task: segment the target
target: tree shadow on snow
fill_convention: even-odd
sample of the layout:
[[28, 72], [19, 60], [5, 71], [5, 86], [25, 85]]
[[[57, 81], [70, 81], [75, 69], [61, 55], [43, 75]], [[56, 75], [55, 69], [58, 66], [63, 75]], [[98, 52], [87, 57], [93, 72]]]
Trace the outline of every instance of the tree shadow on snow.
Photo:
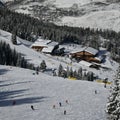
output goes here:
[[[43, 96], [42, 96], [40, 97], [29, 97], [17, 99], [15, 99], [16, 103], [15, 105], [29, 104], [38, 103], [39, 102], [43, 102], [45, 98], [48, 98]], [[13, 106], [12, 104], [13, 100], [1, 100], [0, 103], [0, 107], [4, 107]]]
[[[13, 100], [17, 101], [16, 102], [16, 105], [27, 104], [41, 102], [46, 98], [48, 98], [43, 96], [39, 97], [26, 97], [30, 94], [25, 94], [25, 92], [29, 89], [22, 89], [22, 90], [8, 91], [4, 91], [0, 92], [0, 107], [3, 107], [12, 106]], [[23, 98], [16, 98], [18, 97], [25, 97]]]
[[22, 94], [29, 89], [22, 89], [22, 90], [8, 91], [4, 91], [0, 92], [0, 105], [2, 100], [3, 102], [6, 98], [7, 99], [12, 96]]
[[[1, 84], [0, 87], [11, 86], [9, 85], [21, 84], [26, 84], [30, 82], [35, 82], [33, 81], [23, 81], [25, 82], [21, 82], [11, 83], [5, 84]], [[3, 83], [3, 81], [0, 81], [0, 83]]]
[[8, 69], [0, 69], [0, 75], [2, 75], [9, 71]]

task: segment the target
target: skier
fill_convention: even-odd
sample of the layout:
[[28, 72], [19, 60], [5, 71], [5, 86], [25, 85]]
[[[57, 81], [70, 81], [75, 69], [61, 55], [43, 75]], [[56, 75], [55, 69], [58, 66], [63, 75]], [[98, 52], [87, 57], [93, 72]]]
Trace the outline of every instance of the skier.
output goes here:
[[13, 99], [12, 105], [15, 105], [16, 103], [15, 99], [14, 101]]
[[66, 115], [66, 110], [64, 110], [64, 115]]
[[106, 88], [106, 82], [104, 85], [104, 88]]
[[68, 104], [68, 100], [64, 101]]
[[31, 105], [31, 109], [34, 110], [35, 110], [33, 106], [34, 105]]
[[97, 90], [95, 90], [95, 94], [97, 94]]
[[60, 108], [62, 105], [60, 101], [59, 104]]
[[55, 109], [55, 105], [53, 105], [53, 109]]

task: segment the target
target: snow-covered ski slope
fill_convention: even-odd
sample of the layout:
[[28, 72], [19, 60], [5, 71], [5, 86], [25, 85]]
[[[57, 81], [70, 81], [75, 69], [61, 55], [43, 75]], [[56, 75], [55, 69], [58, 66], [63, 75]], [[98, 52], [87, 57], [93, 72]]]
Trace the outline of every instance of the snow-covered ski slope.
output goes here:
[[[106, 120], [106, 113], [105, 113], [107, 98], [109, 94], [108, 90], [110, 86], [107, 86], [107, 88], [104, 88], [104, 84], [97, 83], [93, 82], [81, 81], [74, 81], [62, 78], [49, 76], [42, 73], [39, 73], [39, 75], [33, 75], [34, 71], [29, 70], [25, 69], [12, 67], [8, 66], [0, 66], [0, 120]], [[16, 101], [16, 105], [11, 105], [14, 100]], [[33, 105], [35, 109], [34, 112], [31, 108], [31, 105]], [[63, 107], [59, 107], [59, 102], [61, 102]], [[63, 113], [65, 109], [67, 113], [65, 116]], [[53, 105], [57, 106], [54, 110], [53, 107], [52, 109]], [[65, 103], [65, 100], [68, 100], [68, 104]], [[95, 90], [97, 90], [97, 94], [95, 94]]]
[[[6, 32], [2, 30], [0, 30], [0, 40], [4, 41], [9, 44], [12, 49], [16, 48], [15, 49], [16, 51], [22, 54], [25, 58], [26, 60], [27, 58], [28, 62], [32, 63], [36, 66], [40, 66], [40, 62], [41, 64], [42, 60], [45, 60], [46, 64], [48, 69], [58, 69], [58, 68], [60, 64], [66, 69], [68, 65], [69, 68], [73, 67], [72, 68], [73, 70], [77, 70], [81, 67], [86, 71], [91, 71], [97, 76], [101, 79], [107, 78], [110, 80], [108, 81], [113, 81], [114, 77], [115, 77], [116, 71], [119, 65], [114, 61], [110, 59], [110, 56], [108, 52], [106, 52], [106, 59], [105, 63], [101, 64], [101, 65], [109, 68], [111, 70], [105, 70], [103, 69], [97, 70], [93, 68], [89, 68], [86, 64], [76, 63], [78, 62], [72, 62], [72, 63], [71, 65], [71, 61], [70, 59], [65, 57], [61, 57], [53, 56], [38, 52], [35, 51], [29, 47], [24, 44], [32, 44], [27, 41], [23, 41], [22, 39], [18, 38], [18, 45], [13, 45], [11, 42], [11, 33]], [[71, 49], [69, 50], [73, 49], [75, 49], [70, 47], [71, 45], [70, 46], [65, 45], [64, 47], [66, 46], [66, 48]], [[80, 47], [79, 45], [78, 47]]]

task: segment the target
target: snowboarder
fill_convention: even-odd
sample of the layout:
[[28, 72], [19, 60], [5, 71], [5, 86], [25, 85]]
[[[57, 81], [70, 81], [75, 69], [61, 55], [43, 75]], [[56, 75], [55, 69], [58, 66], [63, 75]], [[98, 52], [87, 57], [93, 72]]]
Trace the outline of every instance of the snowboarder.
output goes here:
[[33, 106], [34, 105], [31, 105], [31, 109], [34, 110], [35, 110]]
[[14, 101], [13, 99], [12, 105], [15, 105], [16, 103], [15, 99]]
[[62, 105], [60, 101], [59, 104], [60, 108]]
[[64, 110], [64, 115], [66, 115], [66, 110]]

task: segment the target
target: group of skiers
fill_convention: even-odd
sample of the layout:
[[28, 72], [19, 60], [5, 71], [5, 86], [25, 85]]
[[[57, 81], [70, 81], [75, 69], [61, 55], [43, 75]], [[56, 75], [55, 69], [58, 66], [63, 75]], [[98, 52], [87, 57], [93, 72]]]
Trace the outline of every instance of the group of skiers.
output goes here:
[[[14, 100], [13, 99], [12, 105], [16, 105], [16, 101]], [[62, 103], [60, 102], [58, 103], [59, 107], [62, 107]], [[34, 110], [35, 110], [35, 109], [33, 105], [31, 105], [31, 109]], [[56, 107], [55, 103], [52, 107], [54, 110]], [[69, 104], [68, 100], [65, 100], [65, 103], [68, 104]], [[66, 115], [66, 110], [65, 111], [64, 109], [63, 114]], [[95, 94], [97, 94], [97, 90], [95, 90]]]
[[[60, 108], [61, 106], [62, 108], [62, 103], [61, 102], [58, 103]], [[53, 105], [53, 109], [57, 108], [56, 107], [56, 105]], [[66, 110], [64, 110], [63, 114], [66, 115]], [[64, 102], [68, 104], [68, 100], [67, 100]]]
[[[58, 103], [60, 108], [61, 106], [62, 108], [62, 103], [61, 102]], [[36, 109], [32, 106], [34, 105], [31, 105], [31, 109], [34, 110]], [[56, 107], [56, 105], [53, 105], [53, 109], [57, 108]], [[65, 111], [64, 109], [63, 114], [66, 115], [66, 110]], [[64, 101], [68, 104], [68, 100]]]

